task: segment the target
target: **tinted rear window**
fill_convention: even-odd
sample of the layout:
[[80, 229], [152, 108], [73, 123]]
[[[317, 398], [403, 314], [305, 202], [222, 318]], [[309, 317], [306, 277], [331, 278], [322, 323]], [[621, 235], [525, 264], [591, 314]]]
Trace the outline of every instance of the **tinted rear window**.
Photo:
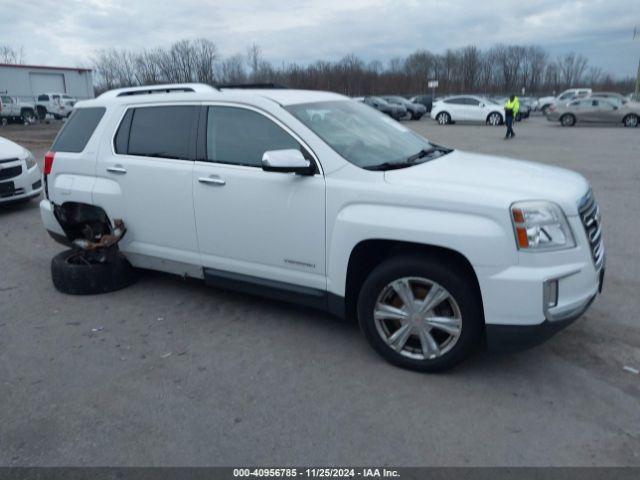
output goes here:
[[78, 153], [83, 151], [104, 114], [106, 109], [103, 107], [94, 107], [90, 108], [84, 108], [75, 110], [58, 135], [55, 140], [52, 149], [54, 151]]
[[[195, 133], [199, 108], [194, 106], [164, 106], [162, 107], [146, 107], [136, 108], [133, 112], [126, 150], [129, 155], [157, 157], [179, 159], [195, 159]], [[119, 131], [116, 140], [116, 146], [118, 153], [123, 153], [125, 143], [124, 134]], [[126, 122], [128, 118], [124, 118], [122, 126]]]

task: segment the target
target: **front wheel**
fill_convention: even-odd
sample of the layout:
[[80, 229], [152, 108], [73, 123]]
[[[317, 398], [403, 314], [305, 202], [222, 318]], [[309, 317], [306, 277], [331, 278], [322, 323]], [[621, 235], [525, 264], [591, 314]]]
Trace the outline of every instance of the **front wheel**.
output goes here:
[[392, 258], [379, 265], [364, 282], [358, 300], [358, 319], [365, 336], [374, 349], [389, 362], [401, 367], [424, 372], [434, 372], [449, 369], [465, 359], [480, 345], [482, 333], [482, 312], [480, 299], [470, 274], [461, 268], [452, 268], [452, 262], [445, 262], [435, 258], [418, 255], [406, 255]]
[[493, 112], [488, 115], [487, 120], [486, 120], [489, 125], [494, 126], [498, 126], [502, 124], [503, 120], [503, 119], [501, 114], [497, 112]]
[[637, 127], [639, 123], [639, 117], [633, 114], [629, 114], [623, 119], [623, 123], [625, 127]]
[[446, 112], [442, 112], [438, 114], [437, 113], [436, 119], [439, 125], [446, 125], [450, 123], [451, 119], [450, 115]]

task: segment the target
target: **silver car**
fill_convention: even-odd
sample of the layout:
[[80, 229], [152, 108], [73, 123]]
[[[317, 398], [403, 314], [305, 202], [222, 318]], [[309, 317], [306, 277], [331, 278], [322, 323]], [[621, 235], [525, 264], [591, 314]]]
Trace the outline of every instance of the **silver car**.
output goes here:
[[616, 124], [621, 123], [627, 127], [637, 127], [640, 122], [640, 103], [634, 102], [621, 103], [609, 98], [595, 98], [591, 97], [572, 101], [565, 105], [556, 105], [549, 107], [546, 118], [550, 121], [558, 121], [564, 126], [574, 126], [577, 122], [586, 123], [611, 123]]

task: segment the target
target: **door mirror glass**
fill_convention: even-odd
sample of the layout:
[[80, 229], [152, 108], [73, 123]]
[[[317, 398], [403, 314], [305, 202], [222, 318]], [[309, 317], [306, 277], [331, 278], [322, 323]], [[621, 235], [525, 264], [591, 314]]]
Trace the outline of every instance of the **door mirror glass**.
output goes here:
[[287, 173], [293, 173], [305, 175], [311, 175], [315, 173], [315, 169], [311, 162], [302, 155], [301, 151], [294, 149], [285, 149], [281, 150], [272, 150], [264, 153], [262, 159], [262, 169], [265, 171]]

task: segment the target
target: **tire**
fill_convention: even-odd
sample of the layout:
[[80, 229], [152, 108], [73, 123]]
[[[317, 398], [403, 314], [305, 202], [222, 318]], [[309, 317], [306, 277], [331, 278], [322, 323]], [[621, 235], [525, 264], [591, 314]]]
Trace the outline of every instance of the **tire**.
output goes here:
[[562, 126], [569, 127], [574, 126], [576, 122], [576, 117], [572, 114], [565, 114], [559, 119]]
[[502, 124], [503, 123], [503, 119], [502, 115], [498, 112], [492, 112], [487, 116], [486, 123], [492, 126], [498, 126]]
[[63, 117], [61, 115], [55, 114], [53, 115], [55, 120], [61, 120]]
[[38, 119], [42, 121], [43, 120], [45, 120], [47, 112], [45, 108], [40, 106], [38, 106], [36, 107]]
[[51, 264], [51, 273], [54, 286], [60, 292], [73, 295], [85, 295], [106, 293], [122, 289], [134, 283], [137, 278], [136, 272], [123, 255], [119, 251], [113, 261], [105, 263], [86, 263], [78, 259], [78, 250], [65, 250], [53, 257]]
[[446, 125], [451, 123], [451, 116], [446, 112], [441, 112], [436, 115], [436, 121], [441, 125]]
[[[451, 262], [447, 262], [435, 257], [420, 255], [403, 255], [388, 259], [375, 268], [362, 285], [358, 300], [358, 320], [363, 333], [373, 348], [389, 362], [400, 367], [423, 372], [436, 372], [450, 369], [470, 356], [481, 343], [483, 332], [483, 318], [481, 300], [475, 286], [475, 282], [471, 275]], [[410, 294], [420, 301], [435, 288], [444, 295], [450, 295], [428, 310], [428, 317], [442, 322], [440, 327], [428, 326], [425, 319], [415, 315], [405, 315], [403, 319], [385, 318], [385, 314], [409, 311], [413, 308], [406, 308], [398, 295], [394, 285], [408, 284]], [[410, 329], [400, 350], [392, 348], [388, 342], [393, 342], [393, 336]], [[425, 325], [429, 332], [419, 334], [418, 324]], [[450, 329], [458, 329], [456, 334], [441, 330], [445, 326]], [[374, 315], [374, 311], [386, 313]], [[435, 342], [436, 349], [430, 346]]]
[[633, 128], [638, 126], [640, 122], [640, 120], [638, 116], [633, 114], [629, 114], [623, 119], [623, 123], [625, 127], [629, 127]]
[[32, 124], [35, 122], [36, 118], [34, 111], [30, 109], [24, 109], [21, 113], [21, 118], [24, 124]]
[[548, 109], [550, 105], [545, 105], [541, 108], [541, 112], [546, 116], [548, 112]]

